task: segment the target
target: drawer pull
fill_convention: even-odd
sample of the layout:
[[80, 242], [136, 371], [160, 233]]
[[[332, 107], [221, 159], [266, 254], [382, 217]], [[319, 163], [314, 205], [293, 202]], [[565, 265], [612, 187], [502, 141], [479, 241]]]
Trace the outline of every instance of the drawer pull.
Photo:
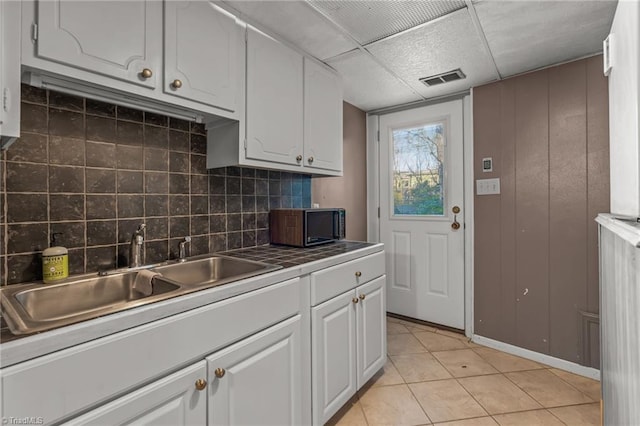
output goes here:
[[359, 296], [360, 300], [364, 300], [366, 297], [366, 295], [364, 294], [360, 294]]
[[355, 272], [355, 276], [358, 278], [361, 277], [362, 273], [360, 271], [356, 271], [358, 272]]
[[217, 368], [215, 371], [215, 373], [216, 377], [221, 378], [224, 376], [226, 372], [224, 368]]
[[207, 384], [206, 380], [202, 379], [198, 379], [195, 383], [195, 386], [197, 390], [201, 391], [205, 389]]
[[301, 156], [303, 155], [299, 155], [296, 157], [296, 161], [299, 163], [301, 162], [303, 157]]
[[360, 301], [359, 300], [357, 297], [354, 297], [352, 300], [353, 303], [356, 304]]
[[148, 68], [144, 68], [141, 72], [140, 75], [143, 79], [147, 79], [152, 77], [153, 73], [151, 72], [153, 71]]

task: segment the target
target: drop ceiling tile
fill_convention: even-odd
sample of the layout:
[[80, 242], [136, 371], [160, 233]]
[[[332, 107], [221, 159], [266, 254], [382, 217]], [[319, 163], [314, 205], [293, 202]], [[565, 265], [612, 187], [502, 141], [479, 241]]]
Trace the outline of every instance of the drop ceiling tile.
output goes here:
[[383, 1], [323, 0], [308, 0], [311, 5], [329, 17], [346, 30], [363, 45], [403, 31], [445, 15], [466, 6], [464, 0], [399, 1]]
[[607, 35], [610, 28], [617, 3], [613, 1], [493, 1], [485, 0], [474, 4], [476, 11], [499, 70], [503, 77], [509, 76], [592, 54], [602, 50], [602, 41]]
[[339, 30], [304, 1], [254, 1], [232, 0], [224, 2], [242, 14], [241, 19], [245, 16], [268, 29], [283, 39], [297, 46], [318, 59], [323, 60], [351, 50], [357, 47], [356, 43], [342, 34]]
[[[490, 81], [496, 80], [498, 77], [490, 57], [485, 50], [480, 37], [476, 31], [467, 9], [462, 9], [421, 27], [370, 45], [367, 49], [377, 58], [424, 97], [430, 98], [459, 92]], [[460, 67], [467, 78], [430, 87], [425, 86], [418, 79], [456, 69]]]
[[417, 101], [423, 99], [418, 95], [414, 93], [377, 63], [367, 54], [360, 51], [356, 51], [352, 53], [329, 61], [328, 64], [338, 71], [343, 80], [344, 100], [365, 111]]

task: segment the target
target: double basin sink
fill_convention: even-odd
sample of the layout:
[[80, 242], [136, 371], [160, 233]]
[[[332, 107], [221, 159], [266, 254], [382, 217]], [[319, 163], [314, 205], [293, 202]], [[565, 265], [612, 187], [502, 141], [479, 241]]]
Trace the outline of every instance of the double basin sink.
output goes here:
[[[181, 262], [169, 262], [142, 269], [130, 270], [116, 270], [104, 275], [84, 275], [55, 284], [30, 284], [11, 286], [2, 289], [1, 304], [4, 318], [14, 334], [25, 334], [42, 331], [82, 321], [163, 300], [200, 290], [217, 286], [279, 269], [281, 266], [223, 256], [200, 256]], [[152, 281], [152, 293], [146, 296], [133, 287], [138, 272], [145, 269], [159, 273]]]

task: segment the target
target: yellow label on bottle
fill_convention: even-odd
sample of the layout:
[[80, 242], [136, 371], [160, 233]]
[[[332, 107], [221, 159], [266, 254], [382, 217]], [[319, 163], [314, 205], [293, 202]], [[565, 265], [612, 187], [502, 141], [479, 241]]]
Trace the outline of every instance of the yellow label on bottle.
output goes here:
[[68, 254], [64, 254], [66, 255], [43, 256], [43, 281], [48, 282], [63, 279], [68, 277], [69, 273], [68, 264]]

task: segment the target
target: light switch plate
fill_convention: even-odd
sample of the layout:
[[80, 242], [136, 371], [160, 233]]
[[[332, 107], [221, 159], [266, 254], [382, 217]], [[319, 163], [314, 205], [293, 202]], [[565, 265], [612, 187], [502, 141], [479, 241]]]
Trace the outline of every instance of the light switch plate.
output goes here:
[[480, 179], [476, 180], [476, 195], [491, 195], [500, 194], [500, 178], [495, 178], [491, 179]]

